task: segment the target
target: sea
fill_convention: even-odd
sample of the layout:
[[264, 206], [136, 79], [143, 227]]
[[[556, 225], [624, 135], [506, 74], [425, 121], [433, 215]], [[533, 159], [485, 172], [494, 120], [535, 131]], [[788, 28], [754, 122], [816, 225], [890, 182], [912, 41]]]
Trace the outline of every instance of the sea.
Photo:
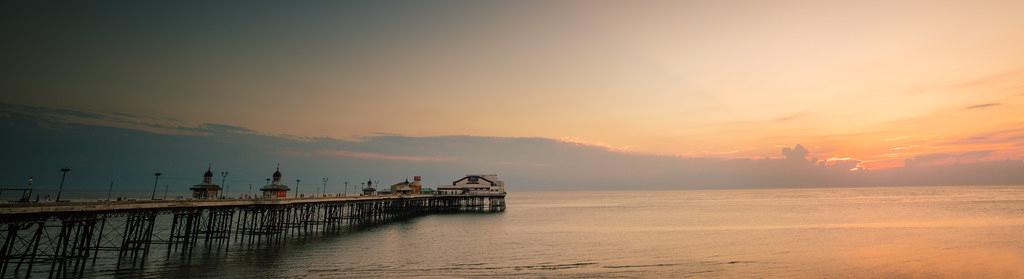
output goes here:
[[889, 187], [583, 192], [510, 192], [507, 197], [508, 210], [500, 213], [472, 213], [431, 215], [348, 232], [315, 234], [293, 238], [278, 245], [257, 248], [231, 247], [228, 251], [198, 252], [190, 259], [156, 259], [141, 268], [117, 271], [102, 263], [88, 270], [89, 277], [160, 278], [472, 278], [481, 277], [652, 278], [1024, 278], [1024, 186], [965, 186], [961, 187]]

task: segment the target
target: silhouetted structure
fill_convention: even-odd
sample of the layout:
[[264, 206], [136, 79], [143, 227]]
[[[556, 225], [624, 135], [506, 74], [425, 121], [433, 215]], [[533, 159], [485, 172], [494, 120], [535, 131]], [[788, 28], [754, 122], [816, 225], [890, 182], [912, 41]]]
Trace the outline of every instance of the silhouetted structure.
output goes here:
[[287, 198], [287, 193], [290, 189], [287, 185], [282, 184], [282, 175], [280, 171], [278, 166], [272, 176], [272, 182], [269, 184], [264, 186], [260, 189], [263, 198], [268, 198], [272, 199], [277, 198]]
[[373, 184], [372, 180], [368, 180], [365, 185], [366, 185], [366, 187], [362, 189], [362, 195], [367, 196], [371, 196], [376, 195], [376, 189], [372, 186]]
[[212, 183], [212, 180], [214, 175], [211, 169], [213, 166], [209, 166], [207, 171], [204, 173], [202, 183], [189, 187], [193, 195], [191, 196], [195, 199], [214, 199], [218, 197], [221, 190], [221, 188], [219, 185]]

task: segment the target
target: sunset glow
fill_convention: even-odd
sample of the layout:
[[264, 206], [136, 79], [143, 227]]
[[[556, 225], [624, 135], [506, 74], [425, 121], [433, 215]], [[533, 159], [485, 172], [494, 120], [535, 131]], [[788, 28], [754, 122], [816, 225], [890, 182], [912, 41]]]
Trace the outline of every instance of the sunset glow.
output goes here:
[[[223, 23], [222, 27], [195, 34], [169, 34], [155, 40], [168, 42], [155, 51], [137, 52], [135, 41], [109, 46], [103, 37], [72, 37], [58, 43], [76, 46], [61, 54], [43, 53], [17, 44], [5, 47], [7, 52], [22, 53], [22, 71], [10, 73], [15, 88], [34, 88], [35, 94], [3, 95], [3, 102], [150, 115], [194, 123], [224, 123], [276, 134], [354, 138], [382, 133], [412, 136], [461, 135], [556, 138], [628, 152], [690, 157], [757, 158], [776, 156], [779, 146], [805, 145], [815, 158], [848, 157], [871, 169], [901, 166], [905, 160], [932, 154], [976, 154], [962, 160], [1022, 159], [1024, 123], [1024, 20], [1021, 2], [907, 1], [817, 2], [761, 2], [757, 1], [663, 2], [634, 5], [612, 1], [579, 3], [543, 1], [425, 5], [394, 20], [380, 13], [385, 6], [365, 5], [335, 9], [278, 11], [282, 23], [306, 26], [307, 31]], [[36, 59], [51, 61], [85, 52], [92, 54], [56, 76], [42, 74]], [[346, 24], [346, 17], [310, 19], [306, 17], [330, 11], [360, 15], [361, 25]], [[141, 26], [82, 26], [78, 28], [106, 28], [111, 37], [153, 24], [144, 20]], [[216, 21], [220, 15], [199, 13], [197, 21]], [[131, 65], [140, 61], [161, 67], [139, 69]], [[205, 48], [181, 47], [201, 39]], [[307, 47], [301, 52], [286, 51], [297, 44]], [[265, 34], [288, 39], [263, 41]], [[256, 13], [268, 7], [247, 7]], [[464, 118], [464, 110], [479, 112]]]

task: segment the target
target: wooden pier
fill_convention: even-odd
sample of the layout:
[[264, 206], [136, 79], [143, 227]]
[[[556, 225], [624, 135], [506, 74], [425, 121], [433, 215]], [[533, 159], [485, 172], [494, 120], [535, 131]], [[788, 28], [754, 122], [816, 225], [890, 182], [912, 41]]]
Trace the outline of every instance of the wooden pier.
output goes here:
[[207, 250], [226, 251], [231, 247], [248, 247], [277, 244], [288, 238], [312, 233], [344, 231], [433, 213], [456, 212], [499, 212], [505, 209], [504, 193], [477, 193], [469, 195], [344, 196], [312, 198], [213, 200], [87, 202], [34, 203], [0, 204], [0, 278], [27, 278], [32, 277], [71, 278], [84, 276], [88, 265], [95, 265], [98, 258], [116, 261], [116, 269], [141, 268], [157, 249], [167, 258], [177, 257], [189, 259], [197, 246]]

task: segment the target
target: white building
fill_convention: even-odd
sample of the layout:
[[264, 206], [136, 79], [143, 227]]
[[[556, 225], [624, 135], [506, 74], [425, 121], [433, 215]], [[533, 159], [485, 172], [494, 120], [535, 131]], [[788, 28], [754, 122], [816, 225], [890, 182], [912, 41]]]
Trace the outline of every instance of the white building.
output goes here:
[[503, 193], [505, 192], [505, 186], [504, 181], [500, 180], [496, 174], [486, 174], [484, 175], [470, 174], [458, 180], [453, 181], [451, 186], [438, 186], [438, 194], [447, 195], [454, 195], [476, 193], [485, 192], [492, 193], [496, 192]]

